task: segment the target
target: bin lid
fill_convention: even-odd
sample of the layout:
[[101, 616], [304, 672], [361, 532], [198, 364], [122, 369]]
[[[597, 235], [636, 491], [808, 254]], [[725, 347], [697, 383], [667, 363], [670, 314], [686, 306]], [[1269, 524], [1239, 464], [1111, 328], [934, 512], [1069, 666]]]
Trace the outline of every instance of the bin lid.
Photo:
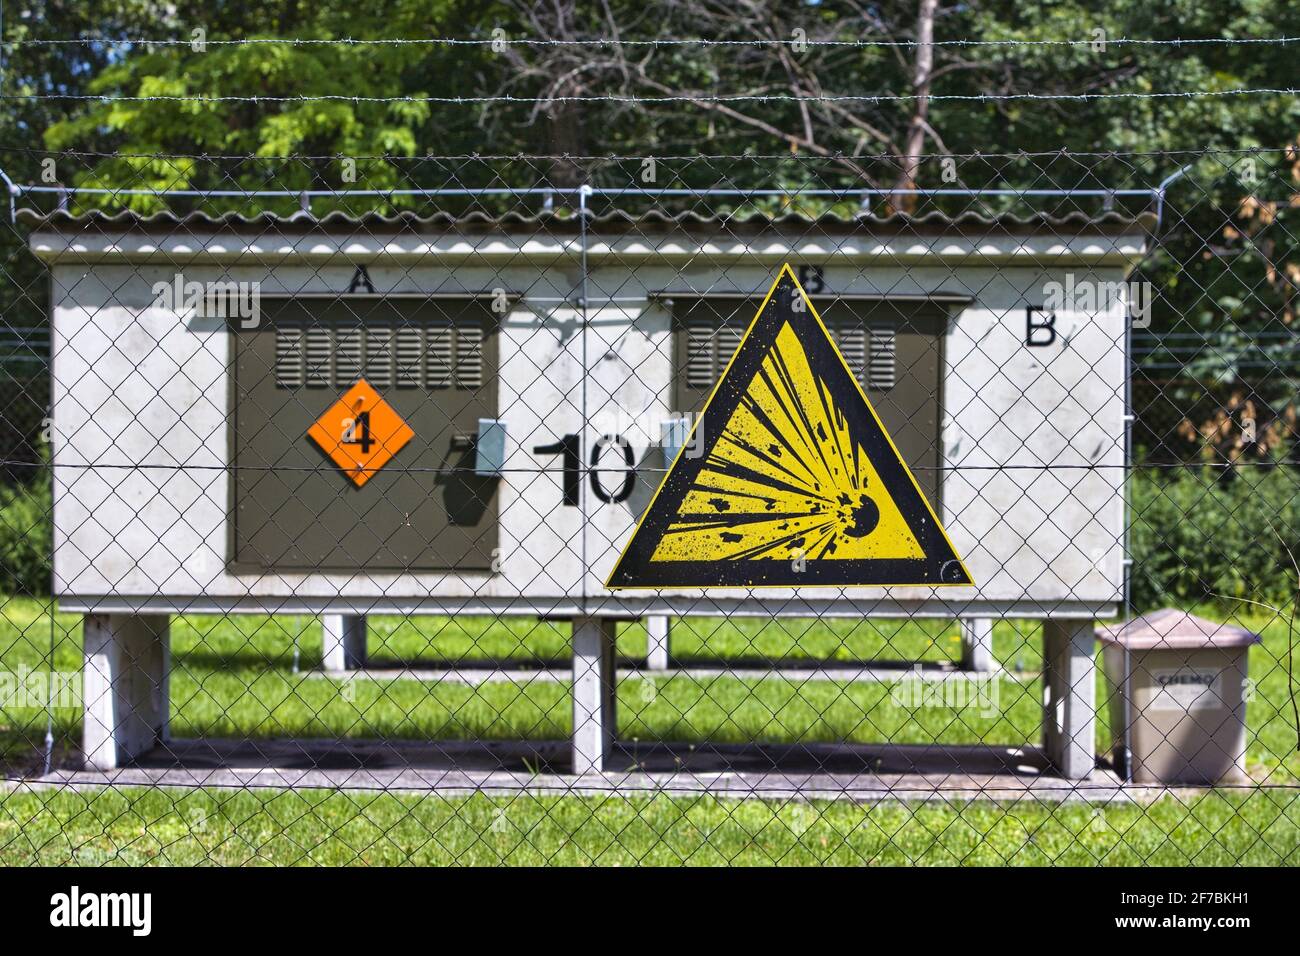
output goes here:
[[1245, 647], [1260, 641], [1259, 635], [1239, 626], [1208, 620], [1178, 609], [1166, 608], [1137, 617], [1129, 621], [1100, 629], [1098, 635], [1101, 642], [1139, 650], [1159, 648], [1180, 649]]

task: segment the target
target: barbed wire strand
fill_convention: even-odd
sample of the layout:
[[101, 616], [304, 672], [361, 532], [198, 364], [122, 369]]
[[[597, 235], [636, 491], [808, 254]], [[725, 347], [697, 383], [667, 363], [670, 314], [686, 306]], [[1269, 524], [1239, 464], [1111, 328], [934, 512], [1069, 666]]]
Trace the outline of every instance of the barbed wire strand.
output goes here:
[[689, 103], [792, 103], [847, 102], [876, 103], [911, 102], [916, 100], [964, 102], [1060, 101], [1085, 102], [1134, 99], [1219, 98], [1241, 96], [1270, 95], [1293, 96], [1300, 92], [1297, 88], [1234, 88], [1223, 90], [1140, 91], [1061, 94], [1028, 93], [978, 94], [828, 94], [803, 96], [786, 94], [717, 94], [646, 96], [623, 94], [605, 94], [574, 96], [526, 97], [503, 94], [484, 96], [429, 96], [425, 95], [365, 96], [338, 94], [250, 95], [220, 95], [204, 96], [169, 94], [146, 95], [47, 93], [13, 93], [0, 96], [3, 100], [121, 102], [255, 103], [351, 102], [356, 103], [421, 103], [455, 105], [482, 105], [500, 103], [519, 105], [580, 104], [588, 103], [649, 104]]
[[[0, 45], [7, 48], [77, 45], [189, 46], [199, 52], [205, 46], [246, 46], [269, 45], [309, 46], [480, 46], [591, 47], [607, 48], [630, 47], [789, 47], [797, 50], [806, 47], [872, 48], [916, 48], [921, 41], [904, 39], [819, 39], [804, 37], [729, 39], [694, 37], [673, 37], [644, 39], [512, 37], [504, 34], [498, 37], [422, 37], [362, 38], [262, 37], [217, 39], [128, 37], [26, 38], [8, 41]], [[1085, 38], [1020, 39], [1016, 38], [972, 39], [961, 38], [934, 40], [926, 45], [938, 47], [966, 47], [1139, 46], [1171, 47], [1221, 45], [1289, 45], [1300, 41], [1300, 37], [1285, 36], [1267, 37], [1110, 38], [1100, 36]]]
[[[294, 153], [290, 154], [228, 153], [135, 152], [46, 147], [0, 143], [0, 151], [30, 155], [135, 159], [176, 159], [218, 161], [257, 161], [354, 159], [414, 162], [468, 161], [495, 162], [573, 161], [642, 162], [650, 157], [658, 161], [692, 161], [698, 163], [749, 161], [796, 161], [800, 165], [831, 163], [850, 158], [857, 162], [899, 160], [899, 154], [887, 152], [849, 154], [833, 153], [827, 156], [803, 153], [794, 158], [790, 152], [771, 153], [661, 153], [649, 150], [641, 154], [613, 153], [428, 153], [418, 154]], [[1029, 151], [922, 152], [908, 155], [920, 159], [1011, 160], [1097, 158], [1123, 159], [1135, 157], [1165, 158], [1182, 156], [1300, 154], [1300, 148], [1292, 144], [1280, 146], [1223, 146], [1142, 150], [1074, 150], [1067, 147]]]

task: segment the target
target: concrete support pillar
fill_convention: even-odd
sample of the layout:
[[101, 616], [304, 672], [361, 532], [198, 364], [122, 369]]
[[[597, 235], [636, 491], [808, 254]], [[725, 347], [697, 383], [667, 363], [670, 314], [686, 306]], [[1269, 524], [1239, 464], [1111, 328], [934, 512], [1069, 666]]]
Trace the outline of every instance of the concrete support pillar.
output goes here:
[[1044, 745], [1046, 754], [1058, 773], [1069, 779], [1086, 779], [1095, 767], [1096, 670], [1095, 661], [1095, 639], [1093, 622], [1085, 620], [1049, 619], [1044, 622]]
[[168, 615], [89, 614], [84, 617], [83, 728], [83, 747], [86, 769], [109, 771], [125, 765], [166, 739], [168, 711], [169, 623]]
[[648, 639], [647, 668], [651, 670], [664, 671], [668, 669], [669, 663], [670, 618], [666, 615], [650, 615], [645, 618]]
[[343, 671], [359, 669], [365, 665], [367, 645], [367, 621], [365, 615], [328, 613], [321, 616], [322, 632], [322, 665], [326, 671]]
[[611, 618], [579, 617], [572, 621], [573, 666], [573, 773], [578, 774], [601, 772], [612, 749], [616, 726], [615, 691], [615, 645], [616, 623]]
[[993, 651], [993, 620], [989, 618], [960, 618], [961, 638], [961, 665], [964, 670], [985, 673], [992, 672], [996, 666]]

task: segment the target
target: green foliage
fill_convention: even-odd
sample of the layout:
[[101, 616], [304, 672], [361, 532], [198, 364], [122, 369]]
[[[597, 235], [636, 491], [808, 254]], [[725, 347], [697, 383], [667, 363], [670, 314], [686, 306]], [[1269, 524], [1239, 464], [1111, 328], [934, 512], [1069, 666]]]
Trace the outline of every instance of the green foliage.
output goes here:
[[48, 475], [44, 475], [30, 484], [0, 484], [0, 594], [47, 595], [50, 589], [52, 532], [51, 516], [52, 500]]
[[1293, 467], [1242, 467], [1228, 477], [1219, 468], [1138, 471], [1130, 482], [1132, 509], [1133, 600], [1140, 611], [1166, 606], [1187, 607], [1209, 602], [1232, 609], [1235, 597], [1262, 602], [1285, 609], [1296, 599], [1296, 572], [1290, 551], [1300, 556], [1300, 475]]
[[[359, 162], [345, 170], [344, 157], [409, 157], [424, 149], [455, 153], [479, 148], [483, 138], [472, 109], [443, 107], [436, 117], [426, 96], [473, 96], [483, 79], [480, 63], [486, 55], [478, 47], [443, 47], [424, 44], [343, 44], [263, 41], [309, 41], [341, 38], [405, 40], [463, 33], [463, 25], [474, 20], [453, 0], [430, 3], [401, 0], [378, 8], [329, 0], [318, 4], [271, 3], [233, 6], [191, 2], [176, 3], [165, 21], [141, 32], [186, 42], [155, 46], [118, 43], [119, 54], [84, 83], [87, 94], [162, 99], [89, 101], [69, 105], [63, 116], [43, 129], [45, 145], [52, 150], [100, 150], [106, 155], [76, 161], [62, 179], [84, 187], [133, 188], [146, 193], [101, 198], [88, 202], [153, 212], [167, 207], [155, 193], [190, 188], [389, 189], [404, 185], [401, 171], [389, 162]], [[225, 155], [291, 159], [221, 167], [185, 156]], [[165, 98], [188, 97], [265, 97], [260, 101], [198, 103]], [[190, 45], [193, 29], [202, 29], [206, 45], [197, 50]], [[229, 207], [250, 214], [261, 210], [241, 201]], [[335, 207], [322, 201], [313, 208], [321, 214]], [[259, 41], [247, 44], [222, 44], [231, 39]], [[368, 198], [368, 206], [382, 208], [384, 201]]]
[[[542, 8], [517, 0], [485, 4], [451, 0], [393, 0], [379, 8], [341, 2], [220, 5], [184, 0], [138, 33], [187, 41], [166, 47], [108, 43], [76, 71], [74, 51], [60, 53], [74, 89], [105, 95], [410, 97], [395, 104], [335, 101], [235, 103], [88, 101], [70, 104], [39, 128], [49, 148], [161, 153], [325, 156], [321, 161], [289, 163], [277, 172], [278, 185], [340, 184], [335, 156], [449, 154], [460, 152], [662, 155], [797, 151], [851, 156], [900, 153], [913, 104], [888, 98], [911, 92], [913, 65], [909, 48], [883, 46], [813, 47], [792, 57], [764, 47], [671, 46], [651, 47], [576, 46], [393, 44], [214, 44], [223, 39], [370, 39], [487, 38], [499, 26], [507, 39], [620, 40], [789, 38], [796, 27], [815, 40], [898, 42], [916, 35], [915, 0], [885, 0], [869, 8], [838, 0], [798, 8], [768, 0], [744, 6], [685, 5], [667, 0], [636, 3], [567, 1]], [[934, 94], [1129, 93], [1276, 87], [1293, 72], [1293, 45], [1090, 46], [1100, 29], [1108, 39], [1293, 36], [1300, 33], [1300, 7], [1277, 0], [1226, 0], [1210, 5], [1182, 0], [1111, 3], [1103, 10], [1079, 2], [1027, 3], [940, 4], [935, 39], [1054, 41], [1033, 46], [936, 47]], [[1118, 98], [1070, 102], [946, 100], [931, 103], [926, 153], [1234, 148], [1285, 144], [1300, 126], [1300, 106], [1293, 96]], [[158, 159], [136, 163], [107, 155], [91, 180], [175, 188], [191, 183], [195, 167]], [[870, 101], [733, 103], [723, 110], [697, 100], [700, 93], [792, 93], [886, 97]], [[101, 36], [126, 36], [138, 15], [126, 0], [93, 0], [82, 15], [102, 25]], [[615, 96], [596, 103], [427, 103], [422, 99], [490, 96], [500, 92], [516, 97]], [[40, 68], [18, 47], [10, 70], [23, 82]], [[619, 96], [685, 97], [679, 102], [626, 104]], [[207, 49], [196, 52], [187, 44], [195, 27], [205, 30]], [[861, 160], [855, 167], [891, 179], [890, 169]], [[1029, 167], [1020, 185], [1050, 185]], [[938, 160], [924, 164], [923, 179], [938, 180]]]

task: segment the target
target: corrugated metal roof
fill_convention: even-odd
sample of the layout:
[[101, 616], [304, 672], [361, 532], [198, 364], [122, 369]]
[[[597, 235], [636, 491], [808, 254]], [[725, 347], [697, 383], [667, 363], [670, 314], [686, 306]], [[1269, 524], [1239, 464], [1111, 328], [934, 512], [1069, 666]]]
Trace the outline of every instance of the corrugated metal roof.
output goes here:
[[[948, 232], [1041, 234], [1045, 232], [1070, 236], [1092, 233], [1125, 234], [1151, 231], [1156, 220], [1152, 214], [1132, 216], [1109, 212], [1096, 216], [1074, 211], [1058, 217], [1039, 212], [1024, 217], [1005, 213], [990, 217], [969, 211], [953, 216], [943, 213], [844, 216], [833, 214], [815, 216], [787, 213], [775, 216], [753, 211], [729, 215], [702, 215], [693, 211], [671, 214], [658, 211], [638, 213], [616, 210], [587, 216], [588, 229], [599, 231], [655, 231], [672, 230], [750, 232], [774, 229], [818, 229], [830, 233], [850, 233], [858, 231], [936, 233]], [[527, 215], [520, 213], [491, 214], [481, 211], [459, 213], [439, 212], [426, 215], [405, 211], [391, 215], [369, 212], [356, 217], [336, 210], [318, 217], [304, 211], [287, 216], [265, 212], [257, 215], [161, 212], [147, 215], [126, 211], [110, 214], [95, 210], [77, 214], [20, 209], [16, 220], [27, 227], [65, 232], [142, 230], [153, 231], [187, 230], [245, 232], [403, 232], [476, 231], [569, 231], [578, 229], [578, 215], [565, 211]]]

